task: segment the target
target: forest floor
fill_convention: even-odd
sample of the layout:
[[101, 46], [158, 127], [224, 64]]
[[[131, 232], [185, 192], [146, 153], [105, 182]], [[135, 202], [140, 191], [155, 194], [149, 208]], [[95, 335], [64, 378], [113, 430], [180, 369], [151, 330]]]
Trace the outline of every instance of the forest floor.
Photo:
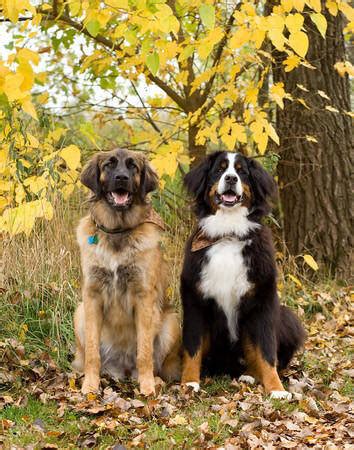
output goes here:
[[[0, 448], [113, 448], [117, 450], [134, 447], [157, 449], [180, 448], [224, 448], [228, 450], [240, 448], [261, 449], [299, 448], [330, 449], [353, 449], [354, 428], [350, 428], [353, 410], [353, 381], [354, 371], [351, 357], [353, 350], [353, 330], [350, 323], [352, 315], [349, 289], [312, 290], [306, 297], [298, 294], [296, 299], [298, 312], [302, 310], [308, 334], [305, 351], [298, 355], [291, 366], [282, 376], [286, 386], [293, 394], [292, 401], [270, 400], [259, 385], [250, 386], [228, 378], [205, 379], [200, 393], [182, 392], [179, 385], [158, 384], [158, 396], [146, 399], [138, 395], [137, 385], [131, 382], [116, 384], [103, 380], [101, 395], [84, 397], [80, 393], [81, 380], [60, 366], [48, 352], [28, 350], [20, 339], [3, 339], [0, 343]], [[312, 305], [311, 314], [305, 311], [307, 305]]]

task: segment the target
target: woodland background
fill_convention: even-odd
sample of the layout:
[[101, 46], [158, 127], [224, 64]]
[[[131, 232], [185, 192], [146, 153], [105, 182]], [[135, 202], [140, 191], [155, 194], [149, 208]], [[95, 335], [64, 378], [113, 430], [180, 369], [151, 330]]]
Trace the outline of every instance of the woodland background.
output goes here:
[[[352, 394], [352, 340], [350, 291], [352, 235], [351, 222], [351, 181], [353, 152], [351, 103], [354, 12], [348, 1], [294, 0], [201, 1], [197, 0], [0, 0], [0, 267], [0, 446], [39, 448], [146, 446], [154, 448], [292, 448], [349, 448], [351, 435], [348, 425]], [[179, 307], [178, 283], [184, 243], [193, 222], [181, 181], [183, 174], [209, 151], [220, 149], [236, 150], [257, 158], [277, 179], [280, 197], [268, 222], [275, 236], [279, 274], [278, 288], [282, 302], [289, 304], [303, 320], [309, 333], [305, 351], [284, 375], [286, 384], [295, 395], [291, 403], [267, 400], [259, 387], [251, 387], [226, 378], [206, 381], [201, 395], [182, 394], [177, 386], [161, 386], [157, 399], [138, 399], [135, 383], [105, 384], [102, 396], [83, 399], [79, 392], [80, 381], [69, 371], [73, 340], [72, 313], [80, 297], [80, 268], [74, 230], [79, 217], [84, 214], [86, 193], [78, 181], [81, 167], [94, 152], [117, 146], [124, 146], [146, 152], [161, 178], [160, 189], [153, 197], [154, 205], [168, 225], [165, 249], [171, 268], [171, 284], [168, 293]]]

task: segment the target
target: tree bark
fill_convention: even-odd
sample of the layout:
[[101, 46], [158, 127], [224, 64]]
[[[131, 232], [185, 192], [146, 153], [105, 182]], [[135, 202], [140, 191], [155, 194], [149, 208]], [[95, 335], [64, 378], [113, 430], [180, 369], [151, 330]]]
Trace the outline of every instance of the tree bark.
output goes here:
[[[326, 38], [324, 40], [308, 16], [305, 21], [310, 43], [309, 50], [306, 58], [317, 70], [302, 66], [286, 74], [281, 64], [282, 58], [279, 54], [273, 67], [274, 82], [283, 82], [285, 90], [295, 98], [303, 98], [310, 109], [295, 101], [286, 101], [284, 109], [277, 109], [277, 130], [280, 138], [281, 158], [278, 168], [280, 195], [282, 205], [285, 242], [290, 253], [294, 255], [309, 253], [333, 276], [343, 279], [350, 277], [352, 236], [351, 231], [351, 182], [353, 151], [351, 118], [343, 112], [350, 111], [350, 94], [348, 76], [341, 77], [333, 67], [336, 62], [345, 60], [345, 49], [343, 35], [344, 19], [341, 14], [334, 18], [326, 9], [325, 15], [328, 23]], [[336, 108], [339, 113], [324, 109], [327, 105]], [[309, 142], [305, 136], [313, 136], [318, 142]], [[331, 100], [326, 100], [317, 91], [324, 92]], [[301, 85], [309, 91], [302, 91]]]

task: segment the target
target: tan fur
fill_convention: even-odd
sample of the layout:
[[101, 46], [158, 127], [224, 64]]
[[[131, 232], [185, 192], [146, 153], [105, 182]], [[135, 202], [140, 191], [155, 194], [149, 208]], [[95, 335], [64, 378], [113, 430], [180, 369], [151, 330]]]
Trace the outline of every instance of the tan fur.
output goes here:
[[[141, 393], [147, 395], [155, 393], [154, 374], [166, 379], [175, 379], [179, 377], [180, 365], [180, 327], [177, 315], [168, 303], [165, 294], [167, 283], [167, 268], [160, 249], [160, 228], [154, 224], [143, 222], [151, 207], [150, 203], [134, 204], [126, 211], [114, 211], [104, 199], [93, 201], [90, 214], [80, 221], [77, 231], [77, 237], [81, 252], [83, 280], [82, 292], [83, 302], [79, 304], [74, 319], [76, 342], [76, 354], [73, 366], [85, 374], [82, 390], [85, 393], [98, 391], [100, 374], [105, 373], [118, 380], [128, 375], [138, 378]], [[122, 234], [108, 234], [96, 228], [95, 222], [109, 229], [122, 228], [131, 230]], [[88, 237], [95, 234], [98, 238], [98, 244], [88, 244]], [[133, 151], [128, 153], [135, 158], [140, 159]]]
[[183, 366], [182, 374], [181, 383], [185, 384], [189, 382], [200, 382], [200, 377], [202, 361], [203, 357], [207, 354], [210, 346], [210, 340], [209, 335], [203, 337], [202, 342], [199, 348], [194, 356], [190, 356], [188, 352], [184, 351], [183, 357], [183, 361], [182, 368]]
[[269, 393], [272, 391], [284, 391], [284, 388], [280, 380], [277, 370], [275, 366], [271, 366], [262, 356], [260, 349], [252, 344], [250, 340], [246, 339], [244, 343], [245, 357], [247, 365], [247, 373], [251, 375], [261, 382], [264, 387], [266, 392]]

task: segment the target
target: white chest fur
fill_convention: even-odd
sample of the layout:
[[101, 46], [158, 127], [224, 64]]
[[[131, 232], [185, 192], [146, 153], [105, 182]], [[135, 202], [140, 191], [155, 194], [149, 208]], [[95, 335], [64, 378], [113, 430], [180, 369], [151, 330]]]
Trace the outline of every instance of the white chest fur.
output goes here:
[[201, 276], [200, 289], [205, 298], [213, 298], [225, 314], [231, 339], [237, 341], [237, 312], [240, 300], [249, 290], [251, 286], [247, 276], [247, 267], [242, 252], [247, 242], [238, 240], [237, 238], [226, 238], [221, 241], [213, 245], [206, 253], [206, 260], [202, 268]]

